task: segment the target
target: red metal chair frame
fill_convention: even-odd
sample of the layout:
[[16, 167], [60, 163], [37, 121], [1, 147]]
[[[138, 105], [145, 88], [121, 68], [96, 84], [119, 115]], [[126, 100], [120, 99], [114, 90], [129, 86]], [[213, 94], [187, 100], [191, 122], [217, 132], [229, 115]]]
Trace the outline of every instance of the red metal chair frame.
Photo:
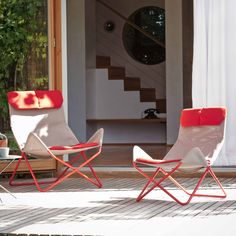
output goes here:
[[[137, 163], [133, 162], [133, 166], [136, 168], [138, 172], [148, 179], [148, 181], [136, 199], [137, 202], [141, 201], [144, 197], [154, 189], [158, 187], [162, 190], [168, 195], [175, 201], [181, 205], [185, 205], [189, 204], [193, 197], [207, 197], [220, 198], [224, 198], [227, 196], [225, 191], [222, 185], [212, 170], [213, 169], [209, 166], [208, 166], [201, 176], [194, 189], [192, 192], [187, 191], [179, 182], [174, 179], [171, 175], [175, 172], [181, 167], [182, 163], [178, 160], [175, 162], [177, 162], [176, 166], [169, 172], [168, 172], [164, 170], [160, 167], [158, 167], [152, 176], [150, 176], [143, 171], [142, 169], [137, 166]], [[199, 194], [196, 193], [200, 186], [203, 181], [208, 173], [210, 174], [222, 191], [224, 195]], [[161, 185], [162, 182], [168, 178], [170, 180], [180, 189], [187, 195], [189, 196], [187, 200], [186, 201], [182, 201], [180, 200], [176, 197], [169, 191]], [[164, 176], [157, 181], [155, 180], [156, 176], [161, 172]], [[153, 187], [152, 185], [148, 190], [148, 188], [152, 182], [153, 183]]]
[[[158, 188], [162, 190], [175, 201], [181, 205], [189, 204], [193, 197], [202, 197], [225, 198], [227, 195], [221, 183], [214, 173], [211, 167], [212, 163], [217, 157], [223, 145], [224, 139], [224, 132], [226, 112], [225, 108], [200, 108], [196, 109], [186, 109], [182, 111], [181, 120], [181, 127], [178, 139], [172, 148], [162, 160], [158, 160], [154, 159], [137, 146], [134, 147], [134, 156], [133, 165], [136, 170], [148, 180], [136, 199], [137, 202], [141, 201], [146, 195], [150, 193], [153, 189]], [[182, 172], [188, 170], [197, 172], [201, 169], [204, 169], [203, 173], [200, 173], [200, 177], [194, 189], [190, 192], [173, 177], [173, 174], [178, 171]], [[222, 193], [220, 194], [203, 194], [197, 193], [201, 184], [207, 175], [208, 174], [211, 176], [218, 186]], [[175, 186], [186, 194], [188, 200], [184, 201], [174, 196], [173, 192], [163, 187], [162, 183], [168, 179], [173, 182]], [[153, 175], [148, 174], [141, 168], [145, 166], [150, 166], [156, 168]], [[165, 175], [157, 180], [158, 174]], [[179, 159], [173, 159], [174, 156], [179, 157]], [[205, 155], [200, 149], [204, 150]], [[206, 144], [206, 136], [208, 141]]]
[[[74, 174], [78, 174], [96, 186], [101, 188], [102, 184], [100, 180], [92, 167], [91, 162], [93, 160], [100, 154], [102, 149], [103, 129], [98, 130], [86, 143], [80, 143], [66, 123], [62, 106], [63, 100], [62, 95], [60, 91], [14, 91], [8, 93], [8, 99], [11, 121], [11, 127], [21, 150], [21, 157], [18, 161], [12, 174], [9, 181], [10, 185], [15, 186], [30, 185], [35, 184], [39, 191], [45, 192], [51, 189], [69, 177]], [[53, 181], [38, 181], [28, 158], [28, 157], [32, 156], [43, 158], [52, 158], [64, 168], [60, 174]], [[33, 179], [33, 182], [25, 182], [15, 181], [16, 174], [22, 162], [23, 159]], [[74, 154], [75, 156], [71, 157], [69, 162], [64, 161], [61, 157], [65, 154]], [[90, 177], [82, 172], [82, 168], [86, 166], [91, 171], [92, 177]], [[83, 158], [83, 163], [76, 166], [73, 166], [79, 158]], [[92, 153], [87, 156], [87, 151], [92, 149]], [[41, 187], [42, 184], [49, 184], [45, 188]], [[24, 127], [24, 122], [26, 122], [28, 127]], [[46, 127], [47, 131], [44, 131]]]
[[[40, 192], [45, 192], [51, 189], [63, 181], [67, 178], [76, 173], [80, 175], [82, 177], [96, 186], [100, 188], [102, 187], [102, 184], [96, 173], [92, 167], [90, 163], [93, 159], [97, 157], [101, 152], [101, 146], [98, 151], [92, 157], [88, 158], [83, 150], [79, 155], [75, 156], [71, 162], [66, 162], [62, 160], [56, 156], [49, 150], [48, 151], [49, 155], [57, 161], [62, 164], [66, 167], [58, 177], [51, 181], [38, 181], [29, 161], [26, 153], [22, 152], [22, 158], [19, 159], [13, 172], [10, 178], [9, 183], [11, 186], [22, 186], [33, 185], [35, 184], [37, 188]], [[25, 162], [30, 172], [33, 179], [33, 182], [14, 182], [15, 176], [22, 160], [25, 160]], [[79, 170], [82, 168], [87, 165], [88, 166], [95, 180], [94, 180], [83, 173]], [[72, 166], [74, 162], [75, 162], [82, 156], [85, 161], [77, 167]], [[48, 186], [44, 188], [40, 186], [44, 184], [48, 184]], [[72, 170], [68, 173], [66, 173], [70, 170]]]

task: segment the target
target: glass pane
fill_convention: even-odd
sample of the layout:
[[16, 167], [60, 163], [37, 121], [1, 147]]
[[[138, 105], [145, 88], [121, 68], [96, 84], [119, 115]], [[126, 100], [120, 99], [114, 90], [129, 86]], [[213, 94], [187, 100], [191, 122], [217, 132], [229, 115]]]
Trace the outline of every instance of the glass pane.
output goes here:
[[[129, 55], [135, 60], [144, 64], [151, 65], [157, 64], [165, 61], [165, 48], [159, 45], [151, 39], [142, 33], [131, 26], [126, 22], [123, 29], [123, 43], [126, 50]], [[144, 7], [136, 11], [129, 17], [129, 21], [140, 27], [144, 31], [164, 44], [165, 44], [165, 10], [161, 8], [152, 6], [147, 6], [149, 7]]]
[[23, 68], [22, 73], [23, 75], [21, 84], [19, 86], [28, 90], [43, 89], [48, 89], [49, 84], [48, 61], [48, 31], [47, 0], [42, 0], [38, 1], [35, 1], [35, 8], [36, 12], [32, 19], [34, 23], [28, 30], [28, 38], [29, 48], [28, 52]]
[[42, 89], [48, 89], [48, 33], [47, 0], [25, 0], [19, 1], [5, 0], [0, 2], [0, 57], [5, 59], [0, 64], [0, 89], [11, 90]]
[[9, 122], [8, 107], [6, 95], [8, 91], [17, 90], [49, 89], [48, 53], [48, 5], [47, 0], [0, 0], [0, 82], [0, 132], [6, 132], [10, 129]]

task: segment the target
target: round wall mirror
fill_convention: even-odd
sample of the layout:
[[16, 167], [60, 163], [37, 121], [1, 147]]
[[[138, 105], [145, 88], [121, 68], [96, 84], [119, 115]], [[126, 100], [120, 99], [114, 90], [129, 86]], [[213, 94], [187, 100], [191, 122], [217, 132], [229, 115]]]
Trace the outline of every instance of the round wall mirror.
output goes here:
[[[129, 55], [134, 59], [144, 64], [151, 65], [157, 64], [165, 61], [165, 47], [161, 46], [138, 30], [133, 28], [129, 23], [125, 23], [123, 30], [123, 43], [126, 50]], [[130, 21], [140, 27], [144, 31], [151, 35], [159, 41], [165, 45], [165, 10], [161, 8], [153, 6], [149, 6], [145, 7], [139, 9], [132, 14], [128, 19]]]

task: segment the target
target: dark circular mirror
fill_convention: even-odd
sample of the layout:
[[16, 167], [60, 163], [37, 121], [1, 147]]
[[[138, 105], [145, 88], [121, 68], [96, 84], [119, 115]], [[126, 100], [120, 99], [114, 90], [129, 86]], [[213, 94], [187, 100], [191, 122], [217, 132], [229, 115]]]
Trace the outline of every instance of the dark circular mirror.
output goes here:
[[[149, 38], [144, 34], [131, 26], [129, 23], [125, 23], [123, 30], [123, 43], [126, 50], [129, 55], [134, 59], [144, 64], [151, 65], [157, 64], [165, 61], [165, 47], [157, 43], [153, 40]], [[165, 44], [165, 10], [161, 8], [153, 6], [144, 7], [139, 9], [132, 14], [128, 19], [131, 22], [137, 25], [144, 31], [149, 34], [157, 40], [163, 44]]]

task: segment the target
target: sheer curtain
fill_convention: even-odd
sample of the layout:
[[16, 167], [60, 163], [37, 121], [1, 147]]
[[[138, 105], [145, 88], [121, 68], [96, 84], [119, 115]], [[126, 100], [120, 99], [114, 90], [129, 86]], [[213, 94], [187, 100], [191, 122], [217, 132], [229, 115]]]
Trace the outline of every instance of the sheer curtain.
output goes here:
[[236, 4], [236, 0], [194, 0], [194, 45], [193, 68], [193, 82], [192, 86], [193, 102], [193, 107], [226, 106], [228, 112], [226, 132], [226, 140], [223, 150], [214, 165], [221, 166], [227, 166], [236, 165], [236, 13], [235, 15]]

